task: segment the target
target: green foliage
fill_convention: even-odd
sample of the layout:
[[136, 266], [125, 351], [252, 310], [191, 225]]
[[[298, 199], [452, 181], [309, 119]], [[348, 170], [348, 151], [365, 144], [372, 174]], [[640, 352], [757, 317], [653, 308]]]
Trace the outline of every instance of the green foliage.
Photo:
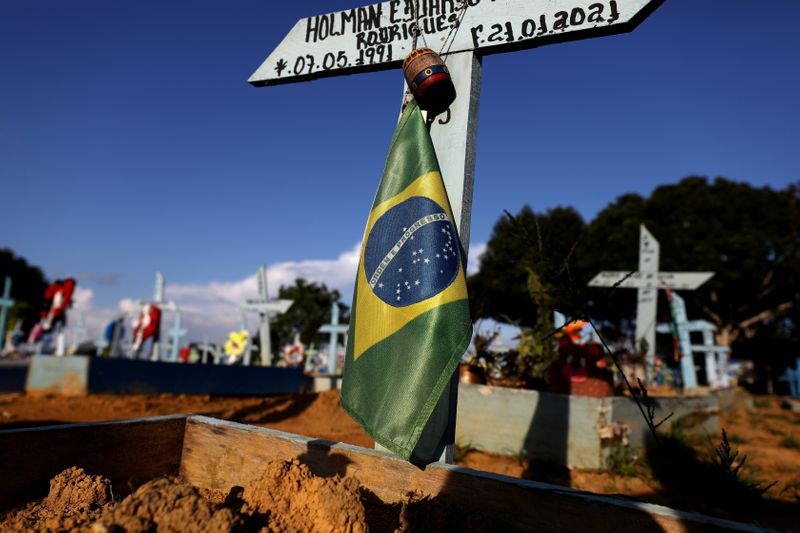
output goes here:
[[711, 456], [705, 459], [696, 449], [678, 436], [673, 435], [662, 437], [658, 446], [648, 451], [647, 460], [655, 479], [665, 486], [682, 495], [686, 501], [695, 504], [699, 502], [726, 510], [735, 516], [743, 519], [764, 502], [763, 495], [777, 483], [764, 483], [754, 478], [755, 471], [751, 469], [745, 473], [746, 456], [740, 456], [739, 452], [733, 449], [725, 431], [723, 429], [721, 441], [711, 448]]
[[39, 313], [43, 305], [43, 295], [48, 283], [40, 268], [29, 264], [24, 258], [16, 256], [10, 249], [0, 249], [0, 291], [2, 291], [5, 276], [11, 276], [12, 280], [11, 297], [16, 301], [15, 305], [9, 312], [7, 327], [12, 329], [18, 320], [23, 320], [22, 329], [27, 332], [39, 319]]
[[[273, 352], [278, 352], [284, 345], [291, 344], [294, 339], [295, 332], [299, 332], [301, 341], [307, 345], [313, 342], [319, 345], [321, 341], [327, 340], [327, 336], [319, 335], [318, 330], [323, 324], [330, 323], [332, 303], [340, 301], [341, 295], [337, 290], [329, 290], [325, 284], [310, 283], [304, 279], [296, 278], [294, 286], [281, 286], [278, 293], [278, 298], [294, 300], [293, 304], [286, 313], [276, 316], [271, 324], [271, 331]], [[340, 304], [340, 323], [346, 323], [349, 319], [349, 307]]]
[[[720, 178], [691, 177], [674, 184], [660, 186], [647, 198], [634, 194], [622, 195], [586, 224], [572, 208], [558, 208], [539, 214], [526, 206], [513, 218], [503, 216], [496, 224], [481, 261], [480, 271], [469, 279], [471, 303], [475, 317], [489, 317], [534, 328], [538, 321], [537, 303], [531, 300], [529, 270], [533, 270], [547, 291], [552, 308], [575, 313], [587, 308], [594, 318], [620, 324], [633, 318], [636, 307], [636, 291], [586, 287], [587, 282], [600, 270], [635, 271], [638, 267], [639, 224], [645, 224], [661, 243], [661, 270], [715, 271], [715, 276], [687, 299], [689, 316], [711, 320], [730, 341], [770, 336], [790, 339], [798, 337], [793, 329], [800, 323], [800, 216], [800, 185], [792, 185], [781, 191]], [[767, 353], [754, 347], [750, 353]]]
[[[503, 306], [518, 314], [513, 317], [521, 325], [516, 366], [512, 365], [519, 375], [537, 379], [546, 379], [551, 365], [558, 357], [552, 336], [554, 328], [552, 318], [553, 311], [557, 306], [561, 309], [573, 309], [576, 292], [570, 280], [569, 261], [584, 225], [579, 215], [573, 209], [557, 208], [544, 215], [536, 215], [526, 206], [516, 217], [506, 212], [506, 219], [499, 221], [494, 228], [495, 244], [481, 259], [481, 271], [470, 279], [473, 310], [479, 315], [492, 317], [508, 322], [507, 315], [499, 313]], [[484, 299], [480, 296], [496, 290], [503, 292], [503, 298]], [[503, 261], [507, 263], [502, 276], [480, 274], [490, 272], [492, 268], [502, 268]]]
[[461, 462], [472, 452], [478, 450], [468, 441], [457, 441], [453, 447], [453, 462], [457, 464], [457, 463]]
[[609, 470], [615, 475], [623, 477], [634, 477], [639, 474], [640, 460], [639, 456], [628, 446], [620, 445], [612, 448], [606, 460], [606, 464]]
[[[525, 327], [536, 327], [538, 322], [537, 302], [531, 297], [542, 289], [546, 289], [546, 297], [561, 308], [571, 308], [574, 301], [573, 290], [581, 290], [569, 282], [572, 267], [569, 260], [575, 244], [584, 230], [586, 224], [573, 208], [555, 208], [544, 214], [534, 214], [530, 207], [525, 206], [517, 215], [503, 215], [495, 225], [485, 253], [481, 256], [480, 271], [468, 279], [471, 308], [476, 317], [492, 318], [505, 322], [513, 322]], [[539, 279], [530, 279], [532, 270]]]

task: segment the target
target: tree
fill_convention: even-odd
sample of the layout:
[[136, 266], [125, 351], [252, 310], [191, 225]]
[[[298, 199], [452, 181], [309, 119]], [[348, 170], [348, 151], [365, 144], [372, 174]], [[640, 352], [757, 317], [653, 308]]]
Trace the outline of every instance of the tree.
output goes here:
[[[580, 287], [569, 281], [575, 276], [572, 256], [575, 247], [585, 229], [585, 222], [573, 208], [559, 207], [542, 214], [535, 214], [527, 204], [515, 217], [507, 213], [496, 222], [486, 250], [481, 258], [479, 271], [468, 279], [471, 308], [474, 318], [490, 318], [523, 326], [532, 327], [542, 323], [536, 301], [544, 298], [545, 294], [533, 299], [530, 291], [533, 285], [542, 285], [538, 290], [546, 292], [547, 301], [560, 308], [572, 308], [579, 297]], [[552, 309], [548, 309], [548, 316], [552, 316]]]
[[[540, 215], [526, 207], [516, 217], [517, 225], [506, 215], [496, 224], [478, 273], [470, 278], [471, 297], [475, 314], [530, 325], [536, 309], [526, 289], [525, 267], [531, 267], [550, 288], [554, 308], [579, 312], [586, 309], [594, 317], [618, 323], [635, 318], [636, 291], [586, 287], [586, 283], [600, 270], [637, 270], [639, 224], [645, 224], [661, 244], [661, 270], [713, 271], [717, 274], [700, 289], [686, 294], [690, 318], [707, 318], [719, 328], [718, 342], [730, 344], [760, 335], [796, 335], [800, 302], [800, 183], [778, 190], [717, 178], [711, 182], [702, 177], [689, 177], [675, 184], [657, 187], [648, 198], [633, 193], [621, 196], [602, 211], [586, 226], [572, 209], [559, 208]], [[537, 220], [542, 246], [537, 248], [525, 234], [536, 235]], [[538, 248], [548, 257], [537, 260]]]
[[39, 314], [43, 305], [43, 295], [48, 283], [40, 268], [29, 264], [24, 258], [16, 256], [11, 249], [0, 249], [0, 284], [4, 283], [5, 276], [10, 276], [12, 280], [12, 286], [11, 297], [16, 301], [15, 305], [9, 312], [7, 327], [13, 328], [16, 322], [22, 320], [22, 331], [28, 331], [39, 319]]
[[[325, 284], [318, 285], [315, 281], [310, 283], [302, 278], [296, 278], [294, 286], [280, 286], [278, 298], [294, 300], [293, 304], [286, 313], [276, 316], [271, 325], [271, 331], [273, 351], [279, 351], [284, 345], [291, 344], [294, 339], [295, 332], [299, 332], [301, 341], [307, 345], [313, 342], [318, 343], [324, 338], [317, 330], [324, 324], [330, 323], [332, 303], [340, 301], [341, 295], [338, 290], [329, 290]], [[349, 307], [344, 305], [340, 304], [340, 321], [344, 322], [349, 319]]]
[[[718, 342], [728, 345], [774, 328], [780, 320], [795, 311], [800, 301], [800, 189], [797, 184], [778, 191], [766, 187], [758, 188], [719, 177], [710, 183], [703, 177], [689, 177], [676, 184], [658, 187], [647, 200], [624, 196], [603, 210], [589, 226], [586, 237], [576, 253], [585, 271], [636, 269], [638, 225], [644, 222], [661, 244], [661, 270], [714, 270], [715, 276], [687, 298], [690, 316], [708, 319], [718, 327]], [[607, 290], [602, 296], [608, 316], [619, 316], [634, 308], [635, 291], [610, 291], [629, 295], [610, 295]], [[632, 303], [621, 306], [620, 296], [629, 298]], [[601, 292], [594, 290], [595, 299]]]

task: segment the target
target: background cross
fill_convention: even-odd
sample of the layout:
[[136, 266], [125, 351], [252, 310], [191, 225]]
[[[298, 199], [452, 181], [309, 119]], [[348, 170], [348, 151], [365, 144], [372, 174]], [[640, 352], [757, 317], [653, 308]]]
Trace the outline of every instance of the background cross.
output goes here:
[[[714, 272], [659, 272], [660, 245], [643, 224], [640, 227], [639, 258], [639, 268], [638, 272], [612, 271], [602, 271], [589, 282], [589, 286], [600, 287], [637, 288], [636, 338], [636, 349], [644, 348], [648, 380], [650, 380], [655, 366], [655, 345], [657, 298], [657, 289], [695, 290], [713, 276]], [[689, 377], [688, 382], [683, 382], [686, 388], [696, 387], [696, 380]], [[692, 367], [691, 373], [687, 368], [683, 376], [695, 373]]]
[[[469, 246], [472, 197], [476, 151], [478, 107], [482, 72], [482, 56], [541, 46], [547, 44], [625, 32], [631, 30], [661, 4], [664, 0], [603, 0], [589, 4], [575, 0], [538, 0], [520, 1], [466, 0], [447, 2], [394, 0], [299, 20], [279, 45], [248, 79], [250, 83], [257, 86], [303, 81], [317, 78], [396, 68], [415, 46], [425, 46], [441, 53], [451, 74], [457, 95], [456, 100], [446, 112], [434, 120], [429, 120], [430, 131], [465, 256]], [[449, 420], [445, 461], [452, 462], [458, 380], [454, 371], [447, 393]]]
[[172, 351], [169, 359], [173, 362], [177, 362], [179, 357], [180, 343], [181, 338], [187, 335], [188, 331], [181, 327], [181, 313], [177, 308], [175, 311], [175, 318], [173, 328], [169, 331], [172, 341]]
[[[294, 301], [282, 299], [270, 300], [268, 294], [266, 265], [262, 265], [257, 274], [259, 299], [248, 299], [239, 304], [240, 309], [247, 311], [254, 311], [259, 313], [259, 333], [261, 352], [261, 364], [265, 366], [271, 366], [272, 362], [271, 350], [270, 327], [271, 316], [284, 313], [291, 307]], [[251, 359], [251, 349], [245, 351], [243, 362], [244, 366], [249, 366]]]
[[332, 302], [331, 322], [320, 327], [317, 332], [330, 334], [330, 339], [329, 352], [327, 366], [327, 372], [330, 374], [336, 374], [338, 369], [337, 367], [338, 339], [339, 334], [344, 335], [344, 344], [347, 344], [347, 335], [349, 327], [347, 324], [339, 324], [339, 306], [337, 302]]
[[16, 301], [10, 298], [11, 293], [12, 281], [11, 276], [6, 276], [4, 280], [4, 285], [3, 294], [0, 298], [0, 350], [5, 346], [6, 327], [9, 309], [15, 305]]
[[[177, 312], [177, 306], [175, 302], [165, 300], [165, 279], [161, 272], [157, 272], [153, 298], [151, 301], [141, 300], [138, 302], [141, 306], [150, 305], [155, 305], [159, 307], [163, 313], [165, 311]], [[157, 361], [161, 359], [161, 344], [160, 339], [157, 341], [153, 341], [151, 360]]]

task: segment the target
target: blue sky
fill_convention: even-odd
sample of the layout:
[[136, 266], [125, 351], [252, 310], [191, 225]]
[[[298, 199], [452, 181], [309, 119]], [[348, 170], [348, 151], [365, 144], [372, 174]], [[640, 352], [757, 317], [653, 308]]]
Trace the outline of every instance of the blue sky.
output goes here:
[[[2, 183], [0, 242], [44, 269], [48, 276], [77, 276], [88, 323], [98, 326], [116, 309], [151, 294], [156, 269], [166, 275], [169, 295], [189, 310], [190, 337], [199, 338], [204, 327], [217, 334], [230, 325], [208, 317], [224, 315], [238, 297], [254, 297], [256, 268], [263, 262], [272, 267], [271, 289], [301, 273], [351, 294], [355, 255], [397, 116], [402, 84], [400, 69], [268, 88], [252, 88], [246, 80], [299, 18], [363, 4], [357, 0], [271, 2], [28, 0], [0, 2], [0, 179]], [[484, 61], [471, 239], [478, 251], [504, 208], [514, 213], [527, 203], [537, 210], [571, 204], [588, 220], [622, 193], [642, 193], [692, 174], [717, 176], [780, 188], [800, 179], [800, 32], [800, 3], [784, 0], [668, 0], [632, 33], [486, 57]]]

